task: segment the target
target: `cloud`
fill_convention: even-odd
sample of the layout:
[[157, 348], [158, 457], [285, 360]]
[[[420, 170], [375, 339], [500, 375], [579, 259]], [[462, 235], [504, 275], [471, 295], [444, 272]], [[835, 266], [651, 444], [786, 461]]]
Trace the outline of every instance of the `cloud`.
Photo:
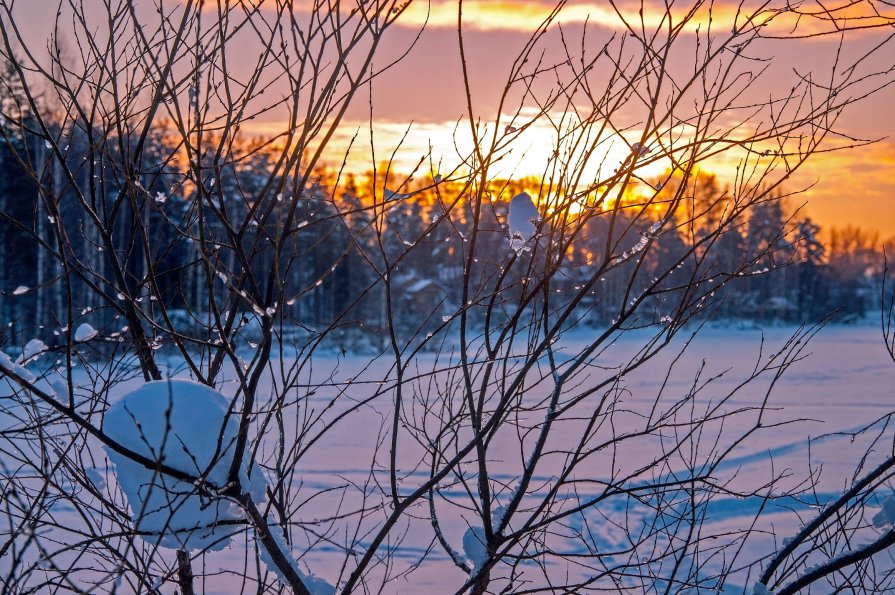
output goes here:
[[[866, 0], [835, 0], [831, 3], [817, 0], [693, 0], [681, 3], [672, 3], [670, 8], [661, 0], [463, 0], [463, 27], [476, 30], [534, 32], [550, 18], [550, 24], [590, 24], [616, 30], [652, 31], [669, 28], [669, 16], [676, 27], [686, 20], [685, 32], [704, 31], [710, 26], [717, 32], [731, 32], [735, 22], [738, 30], [748, 29], [750, 23], [762, 27], [764, 35], [807, 36], [836, 33], [846, 28], [866, 28], [891, 27], [895, 21], [895, 7], [887, 3], [877, 3]], [[417, 28], [423, 26], [456, 29], [460, 0], [410, 0], [397, 22], [399, 26]], [[238, 14], [247, 13], [257, 8], [273, 11], [275, 3], [271, 0], [238, 0], [229, 6]], [[327, 3], [321, 5], [311, 0], [297, 0], [291, 10], [298, 15], [308, 15], [313, 11], [329, 14], [331, 9]], [[346, 2], [336, 9], [345, 19], [360, 0]], [[205, 3], [202, 10], [216, 13], [220, 7], [215, 3]]]
[[800, 170], [794, 183], [817, 183], [805, 196], [807, 200], [807, 213], [818, 220], [827, 227], [853, 224], [870, 229], [878, 229], [886, 236], [895, 234], [895, 179], [891, 176], [895, 168], [895, 141], [887, 140], [867, 146], [817, 155]]
[[[793, 194], [787, 201], [789, 208], [804, 207], [799, 216], [810, 216], [825, 229], [852, 224], [863, 228], [878, 230], [885, 236], [895, 235], [895, 178], [890, 174], [895, 168], [895, 141], [885, 140], [868, 145], [850, 148], [844, 143], [838, 143], [839, 150], [815, 153], [782, 184], [782, 191]], [[731, 151], [703, 164], [706, 169], [717, 175], [722, 184], [729, 183], [743, 170], [742, 152]], [[821, 146], [821, 152], [837, 147], [836, 143], [830, 142]], [[769, 178], [774, 179], [783, 174], [782, 163]]]
[[[555, 13], [556, 3], [548, 0], [468, 0], [462, 3], [464, 27], [482, 30], [536, 31], [549, 17], [551, 24], [591, 24], [617, 30], [646, 28], [647, 32], [669, 26], [669, 14], [674, 25], [687, 21], [685, 29], [692, 32], [699, 28], [704, 31], [711, 24], [715, 31], [731, 32], [735, 22], [739, 30], [761, 24], [765, 35], [813, 35], [836, 32], [847, 26], [871, 27], [892, 24], [895, 14], [878, 13], [875, 6], [862, 2], [842, 2], [839, 8], [824, 7], [814, 1], [746, 2], [699, 2], [675, 6], [667, 11], [664, 3], [649, 1], [643, 3], [630, 1], [606, 2], [571, 0]], [[411, 27], [424, 25], [441, 28], [456, 28], [459, 3], [455, 0], [434, 0], [427, 2], [417, 0], [409, 5], [398, 24]]]

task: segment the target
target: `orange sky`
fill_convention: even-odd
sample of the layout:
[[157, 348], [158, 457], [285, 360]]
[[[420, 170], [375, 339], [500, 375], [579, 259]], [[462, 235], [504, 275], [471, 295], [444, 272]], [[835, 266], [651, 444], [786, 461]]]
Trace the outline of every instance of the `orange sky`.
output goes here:
[[[457, 37], [457, 0], [415, 0], [394, 29], [386, 37], [376, 61], [380, 67], [413, 46], [412, 50], [399, 64], [374, 81], [372, 93], [376, 161], [391, 158], [400, 138], [404, 139], [394, 156], [398, 168], [408, 169], [428, 153], [447, 170], [459, 163], [458, 154], [470, 145]], [[817, 155], [787, 184], [787, 188], [814, 186], [795, 202], [807, 202], [804, 212], [825, 227], [855, 224], [880, 231], [884, 237], [895, 235], [895, 123], [895, 86], [891, 86], [842, 113], [837, 128], [852, 139], [880, 139], [876, 144], [847, 151]], [[464, 0], [464, 38], [474, 110], [493, 130], [504, 80], [515, 57], [554, 4], [546, 0]], [[643, 6], [643, 21], [647, 29], [661, 26], [661, 13], [655, 1], [619, 0], [613, 5], [601, 0], [569, 0], [545, 39], [545, 46], [560, 47], [559, 24], [572, 44], [578, 43], [586, 21], [590, 40], [595, 45], [623, 32], [625, 22], [639, 22], [638, 10]], [[782, 42], [762, 42], [760, 53], [769, 72], [745, 94], [761, 102], [791, 83], [794, 72], [827, 74], [838, 52], [839, 35], [829, 35]], [[729, 35], [734, 22], [742, 29], [746, 14], [759, 3], [724, 0], [703, 4], [676, 42], [681, 49], [669, 69], [693, 68], [687, 53], [696, 50], [697, 25], [703, 38], [711, 15], [713, 36]], [[548, 123], [540, 122], [517, 138], [494, 174], [499, 175], [538, 175], [554, 150]], [[370, 109], [365, 96], [348, 113], [335, 138], [330, 156], [338, 155], [357, 132], [352, 158], [359, 164], [369, 164], [371, 157], [369, 126]], [[26, 21], [37, 44], [45, 47], [48, 23], [44, 17], [57, 3], [46, 0], [17, 4], [19, 19]], [[829, 21], [779, 19], [763, 31], [766, 36], [790, 34], [811, 35], [835, 28]], [[851, 36], [840, 57], [841, 64], [873, 48], [893, 34], [891, 29], [876, 29]], [[867, 11], [878, 4], [859, 3], [844, 11], [834, 13], [840, 24], [873, 25], [881, 20]], [[637, 139], [639, 114], [631, 110], [629, 132], [605, 146], [609, 162], [624, 158], [627, 145]], [[890, 68], [895, 62], [895, 42], [888, 40], [861, 66], [868, 70]], [[734, 176], [738, 156], [734, 155], [705, 165], [724, 179]], [[251, 130], [258, 133], [280, 132], [282, 117], [272, 113], [258, 119]], [[642, 172], [647, 176], [658, 175], [665, 165], [658, 163]], [[817, 8], [816, 0], [803, 0], [803, 9]], [[254, 58], [248, 50], [242, 58], [249, 68]], [[685, 4], [677, 3], [672, 13], [678, 18]], [[883, 6], [893, 16], [895, 9]], [[523, 112], [531, 107], [522, 102]]]
[[[401, 148], [394, 154], [398, 166], [409, 169], [432, 149], [433, 159], [450, 166], [458, 162], [457, 148], [470, 147], [468, 124], [457, 124], [466, 116], [457, 41], [457, 3], [452, 0], [435, 0], [430, 4], [412, 4], [401, 27], [393, 33], [383, 53], [399, 53], [419, 31], [428, 14], [428, 25], [410, 55], [375, 83], [373, 99], [377, 160], [389, 158], [402, 137]], [[855, 139], [880, 139], [873, 145], [815, 156], [785, 185], [788, 190], [811, 186], [811, 190], [789, 201], [791, 207], [804, 207], [802, 212], [826, 227], [854, 224], [879, 231], [884, 238], [895, 234], [895, 124], [895, 87], [890, 87], [843, 112], [837, 125], [840, 131]], [[553, 4], [542, 0], [509, 0], [468, 2], [464, 2], [465, 41], [475, 110], [493, 121], [500, 92], [512, 60]], [[769, 71], [755, 92], [757, 97], [768, 97], [783, 80], [789, 84], [793, 71], [827, 73], [838, 52], [839, 36], [833, 35], [768, 44], [763, 57], [771, 59]], [[639, 2], [618, 2], [620, 17], [604, 2], [571, 1], [558, 19], [572, 40], [586, 19], [604, 38], [623, 27], [622, 18], [636, 18]], [[539, 136], [537, 126], [518, 138], [496, 173], [524, 175], [539, 174], [553, 150], [548, 127]], [[359, 159], [369, 161], [368, 105], [350, 114], [334, 145], [341, 149], [356, 132], [355, 152]], [[854, 35], [840, 57], [840, 62], [876, 46], [891, 33], [877, 30]], [[717, 31], [729, 26], [736, 16], [737, 2], [715, 2], [712, 7], [713, 24]], [[895, 44], [890, 43], [870, 57], [869, 66], [885, 69], [895, 63]], [[706, 164], [722, 178], [734, 178], [738, 154]], [[811, 35], [829, 28], [825, 23], [805, 23], [796, 32]], [[695, 45], [694, 24], [680, 42], [685, 47]], [[659, 10], [651, 13], [647, 2], [644, 21], [658, 25]], [[791, 20], [784, 28], [777, 24], [766, 35], [791, 33]], [[694, 22], [707, 23], [707, 9], [703, 8]], [[853, 142], [843, 139], [831, 138], [827, 147]], [[658, 163], [643, 175], [658, 175], [663, 169]], [[636, 140], [638, 131], [633, 131], [627, 142]], [[628, 151], [616, 143], [613, 151]]]

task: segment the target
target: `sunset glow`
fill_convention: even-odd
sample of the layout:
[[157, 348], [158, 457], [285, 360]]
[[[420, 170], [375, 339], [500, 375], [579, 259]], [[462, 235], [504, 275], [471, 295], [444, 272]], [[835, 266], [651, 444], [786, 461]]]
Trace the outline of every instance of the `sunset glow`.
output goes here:
[[[444, 60], [444, 47], [457, 48], [458, 3], [444, 0], [410, 4], [397, 23], [397, 36], [409, 43], [423, 30], [407, 62], [397, 66], [374, 85], [372, 133], [368, 114], [350, 114], [339, 127], [325, 155], [331, 167], [339, 167], [344, 159], [349, 170], [365, 173], [375, 163], [391, 162], [394, 170], [405, 172], [469, 171], [473, 147], [459, 62], [454, 56]], [[519, 117], [494, 112], [514, 54], [549, 17], [548, 35], [557, 42], [560, 27], [573, 45], [585, 24], [601, 38], [631, 29], [638, 35], [642, 26], [648, 37], [670, 26], [659, 5], [645, 4], [641, 23], [639, 3], [620, 2], [615, 4], [572, 1], [553, 14], [554, 4], [540, 0], [505, 0], [462, 2], [463, 36], [470, 59], [473, 106], [489, 117], [478, 121], [480, 141], [491, 143], [497, 134], [500, 158], [489, 169], [496, 177], [529, 176], [564, 177], [551, 166], [560, 136], [552, 123], [561, 120], [562, 112], [528, 121], [534, 105], [523, 103]], [[895, 179], [891, 174], [895, 148], [887, 136], [895, 131], [895, 118], [890, 107], [895, 101], [895, 91], [891, 87], [865, 100], [860, 111], [846, 106], [836, 117], [849, 138], [827, 138], [824, 149], [848, 147], [879, 139], [878, 143], [836, 152], [818, 152], [784, 183], [787, 191], [810, 188], [794, 205], [826, 227], [850, 223], [878, 230], [885, 236], [895, 235]], [[870, 26], [891, 17], [884, 11], [873, 15], [864, 4], [853, 4], [819, 17], [816, 6], [803, 5], [803, 16], [759, 10], [761, 3], [714, 2], [699, 5], [684, 29], [684, 44], [694, 44], [708, 32], [722, 40], [749, 27], [762, 23], [765, 37], [786, 34], [809, 37], [778, 46], [768, 41], [754, 54], [756, 65], [785, 72], [801, 71], [836, 60], [838, 37], [832, 32], [844, 24]], [[595, 151], [577, 171], [579, 185], [603, 179], [629, 155], [631, 144], [639, 140], [638, 116], [624, 135], [603, 134]], [[702, 164], [702, 170], [717, 174], [724, 184], [732, 185], [748, 154], [735, 151]], [[773, 74], [748, 88], [755, 100], [780, 91]], [[654, 160], [636, 172], [650, 181], [674, 165], [670, 160]], [[280, 121], [272, 118], [256, 123], [250, 130], [262, 134], [275, 134], [283, 127]], [[870, 49], [882, 41], [881, 33], [869, 32], [859, 46]], [[883, 45], [867, 59], [880, 66], [890, 59]], [[766, 116], [758, 116], [755, 121], [743, 122], [738, 130], [745, 135]], [[672, 66], [685, 69], [687, 57], [682, 55]], [[673, 19], [683, 20], [686, 13], [672, 9]], [[755, 150], [775, 150], [775, 146], [761, 146]]]
[[[833, 138], [826, 140], [826, 149], [841, 147], [848, 150], [817, 153], [787, 181], [784, 187], [790, 191], [808, 187], [808, 192], [798, 197], [792, 206], [827, 227], [849, 223], [880, 231], [885, 236], [895, 235], [895, 179], [892, 175], [895, 146], [888, 137], [895, 131], [895, 118], [890, 107], [895, 100], [895, 92], [890, 88], [870, 98], [861, 110], [844, 109], [838, 121], [849, 131], [851, 138]], [[533, 32], [549, 14], [549, 4], [539, 2], [464, 3], [464, 23], [483, 32], [468, 34], [474, 41], [483, 37], [482, 46], [489, 47], [488, 32], [501, 33], [503, 39], [512, 39]], [[414, 126], [389, 120], [375, 128], [383, 133], [383, 146], [398, 146], [385, 140], [385, 131], [412, 130], [395, 156], [400, 160], [402, 155], [421, 156], [427, 152], [430, 139], [435, 158], [450, 163], [456, 139], [453, 131], [457, 129], [462, 140], [457, 145], [469, 149], [467, 126], [457, 126], [456, 122], [418, 122]], [[542, 175], [556, 145], [556, 132], [539, 122], [517, 138], [500, 166], [502, 171], [528, 175]], [[636, 8], [620, 3], [620, 15], [603, 4], [571, 3], [556, 16], [556, 21], [570, 27], [588, 20], [589, 25], [616, 30], [624, 28], [623, 18], [637, 19]], [[801, 53], [794, 54], [808, 60], [835, 56], [837, 39], [835, 35], [801, 41]], [[605, 157], [603, 175], [627, 156], [627, 146], [639, 137], [639, 130], [635, 129], [625, 135], [627, 139], [604, 140]], [[725, 183], [732, 183], [745, 155], [734, 152], [704, 165]], [[456, 7], [452, 2], [434, 2], [427, 20], [430, 26], [456, 29]], [[713, 22], [717, 30], [728, 31], [737, 13], [736, 4], [716, 3], [711, 8]], [[800, 19], [799, 32], [806, 35], [829, 31], [830, 20], [816, 21]], [[868, 26], [882, 17], [858, 13], [859, 7], [853, 6], [836, 14], [837, 18], [856, 18]], [[642, 177], [652, 178], [667, 170], [670, 163], [656, 162], [642, 169]], [[773, 27], [790, 32], [796, 29], [790, 14], [774, 20]], [[647, 26], [661, 27], [660, 18], [650, 16], [661, 12], [644, 11], [644, 21]], [[694, 26], [707, 23], [707, 8], [700, 8], [700, 15], [690, 22]], [[588, 165], [591, 169], [583, 178], [591, 179], [601, 158], [593, 158]], [[407, 14], [410, 20], [423, 18], [420, 5]], [[887, 60], [885, 52], [878, 52], [870, 57], [882, 65]], [[867, 46], [880, 41], [868, 33]], [[776, 62], [773, 48], [764, 57]], [[765, 82], [768, 93], [776, 91], [769, 82]], [[878, 139], [876, 143], [865, 146], [853, 146]]]

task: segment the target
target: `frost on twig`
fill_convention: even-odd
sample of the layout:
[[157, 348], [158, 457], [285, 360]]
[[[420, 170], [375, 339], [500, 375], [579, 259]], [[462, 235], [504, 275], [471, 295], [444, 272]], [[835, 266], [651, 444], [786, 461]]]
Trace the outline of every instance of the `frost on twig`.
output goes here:
[[623, 251], [622, 254], [614, 258], [610, 262], [610, 266], [617, 266], [629, 260], [642, 252], [652, 240], [659, 236], [666, 221], [663, 219], [652, 224], [647, 231], [641, 233], [641, 239], [629, 250]]
[[392, 191], [387, 188], [383, 188], [383, 196], [384, 202], [390, 202], [404, 200], [411, 198], [415, 193], [400, 193]]

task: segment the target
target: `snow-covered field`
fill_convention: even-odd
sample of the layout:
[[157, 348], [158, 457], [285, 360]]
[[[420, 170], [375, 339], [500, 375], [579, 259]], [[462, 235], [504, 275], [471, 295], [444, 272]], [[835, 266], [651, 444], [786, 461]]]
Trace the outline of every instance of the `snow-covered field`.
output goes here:
[[[717, 497], [709, 507], [702, 530], [715, 535], [747, 529], [761, 510], [757, 528], [773, 531], [746, 542], [740, 560], [761, 559], [813, 513], [812, 503], [833, 498], [847, 485], [871, 438], [886, 430], [887, 415], [895, 410], [895, 367], [884, 350], [879, 329], [869, 326], [827, 326], [813, 338], [803, 355], [774, 385], [760, 429], [740, 442], [715, 471], [727, 479], [731, 488], [761, 485], [782, 474], [774, 493], [806, 489], [809, 470], [818, 471], [811, 493], [770, 502], [762, 508], [763, 498]], [[735, 388], [762, 361], [793, 334], [794, 328], [746, 329], [711, 327], [702, 330], [676, 365], [669, 380], [664, 377], [678, 349], [670, 349], [624, 378], [624, 408], [638, 414], [654, 406], [657, 389], [664, 381], [670, 400], [688, 392], [698, 374], [699, 384], [712, 378], [693, 401], [693, 416]], [[387, 476], [371, 470], [371, 466], [384, 464], [381, 430], [391, 411], [391, 399], [373, 400], [363, 411], [337, 423], [314, 449], [315, 456], [303, 460], [295, 487], [300, 496], [343, 486], [362, 486]], [[394, 531], [405, 538], [391, 550], [396, 567], [408, 567], [423, 560], [416, 570], [385, 585], [385, 593], [453, 592], [467, 577], [438, 546], [428, 552], [433, 533], [426, 520], [411, 520]], [[345, 396], [355, 400], [371, 393], [385, 375], [386, 360], [370, 364], [368, 356], [315, 355], [312, 377], [324, 379], [333, 374]], [[229, 593], [241, 590], [227, 571], [245, 567], [245, 548], [252, 540], [240, 535], [225, 550], [209, 552], [195, 569], [205, 593]], [[571, 516], [566, 526], [579, 531], [585, 524], [593, 533], [591, 546], [602, 551], [618, 545], [619, 536], [600, 519], [637, 512], [611, 498], [594, 511]], [[300, 558], [302, 570], [336, 583], [344, 557], [343, 544], [327, 537]], [[325, 533], [329, 525], [323, 519], [334, 511], [336, 495], [347, 493], [336, 488], [330, 497], [313, 498], [299, 508], [300, 521], [312, 532]], [[595, 362], [608, 369], [627, 360], [644, 343], [645, 331], [628, 333]], [[518, 472], [518, 448], [509, 440], [504, 450], [495, 446], [492, 479], [510, 485]], [[734, 393], [725, 404], [726, 410], [755, 407], [766, 398], [770, 378], [763, 378]], [[460, 552], [471, 521], [462, 514], [445, 514], [442, 528], [448, 541]], [[755, 422], [757, 413], [748, 411], [725, 422], [720, 439], [738, 436]], [[592, 337], [593, 331], [583, 327], [564, 336], [560, 353], [570, 354]], [[631, 451], [618, 453], [631, 463], [656, 455], [635, 441]], [[425, 479], [426, 468], [408, 469], [403, 476], [404, 490]], [[310, 397], [310, 407], [323, 411], [334, 394], [321, 389]], [[754, 575], [738, 577], [728, 585], [729, 592], [744, 592], [754, 581]], [[553, 459], [546, 458], [534, 480], [548, 483], [555, 470], [550, 468]], [[607, 472], [596, 458], [586, 469], [591, 479], [604, 479]], [[140, 384], [133, 380], [121, 384], [109, 400], [114, 401]], [[421, 374], [435, 362], [435, 355], [422, 355], [416, 367]], [[443, 496], [463, 498], [462, 487], [446, 486]], [[63, 519], [72, 509], [59, 508], [60, 524], [80, 522], [75, 518]], [[875, 423], [874, 430], [855, 437], [855, 431]], [[410, 447], [405, 455], [410, 466], [416, 453]], [[498, 502], [510, 496], [510, 488], [496, 495]], [[867, 465], [886, 453], [871, 453]], [[174, 590], [174, 582], [164, 583], [162, 591]], [[8, 561], [2, 560], [0, 570], [5, 576]], [[576, 554], [587, 553], [580, 545]], [[302, 551], [307, 544], [295, 544]]]
[[[888, 416], [895, 410], [895, 366], [884, 349], [878, 326], [826, 326], [811, 341], [800, 359], [773, 386], [764, 423], [770, 428], [756, 433], [739, 444], [717, 471], [733, 479], [734, 486], [759, 485], [786, 470], [788, 479], [778, 484], [777, 493], [805, 484], [810, 469], [821, 470], [816, 485], [800, 499], [785, 498], [764, 506], [758, 527], [774, 531], [775, 537], [756, 538], [743, 549], [742, 560], [756, 560], [766, 556], [815, 512], [812, 502], [836, 498], [850, 482], [870, 440], [887, 427]], [[703, 399], [708, 401], [733, 389], [750, 373], [757, 362], [784, 344], [797, 329], [789, 327], [747, 329], [715, 327], [702, 329], [679, 363], [666, 391], [676, 396], [688, 390], [703, 363], [702, 379], [724, 374], [713, 380]], [[336, 477], [362, 482], [369, 470], [364, 466], [344, 463], [370, 460], [370, 451], [359, 426], [349, 433], [353, 438], [342, 443], [332, 460], [322, 460], [305, 471], [304, 480], [322, 486], [331, 485]], [[407, 580], [391, 585], [394, 593], [446, 592], [462, 584], [462, 573], [437, 549]], [[704, 529], [712, 535], [747, 529], [761, 509], [763, 498], [719, 498], [710, 506]], [[650, 407], [676, 350], [670, 349], [627, 378], [629, 393], [624, 402], [632, 407]], [[647, 333], [627, 333], [600, 362], [608, 367], [621, 364], [641, 347]], [[757, 406], [767, 394], [769, 378], [750, 384], [726, 403], [730, 408]], [[395, 552], [409, 563], [415, 562], [429, 541], [427, 536], [410, 540]], [[583, 328], [562, 338], [568, 353], [592, 338], [592, 331]], [[309, 567], [326, 568], [326, 547], [307, 556]], [[445, 528], [450, 540], [459, 550], [465, 525]], [[729, 592], [750, 592], [754, 576], [729, 585]], [[613, 535], [608, 530], [596, 547], [612, 545]], [[854, 432], [874, 423], [874, 430], [856, 438]], [[724, 431], [731, 436], [739, 435], [743, 428], [728, 426]], [[876, 453], [865, 460], [865, 468], [886, 453]], [[739, 420], [745, 424], [754, 421], [754, 416], [745, 415]], [[548, 480], [550, 468], [541, 471], [541, 479]], [[651, 453], [626, 453], [633, 458]], [[619, 515], [630, 513], [617, 504]], [[601, 469], [594, 469], [594, 476], [599, 477]], [[775, 427], [778, 422], [793, 422]]]

